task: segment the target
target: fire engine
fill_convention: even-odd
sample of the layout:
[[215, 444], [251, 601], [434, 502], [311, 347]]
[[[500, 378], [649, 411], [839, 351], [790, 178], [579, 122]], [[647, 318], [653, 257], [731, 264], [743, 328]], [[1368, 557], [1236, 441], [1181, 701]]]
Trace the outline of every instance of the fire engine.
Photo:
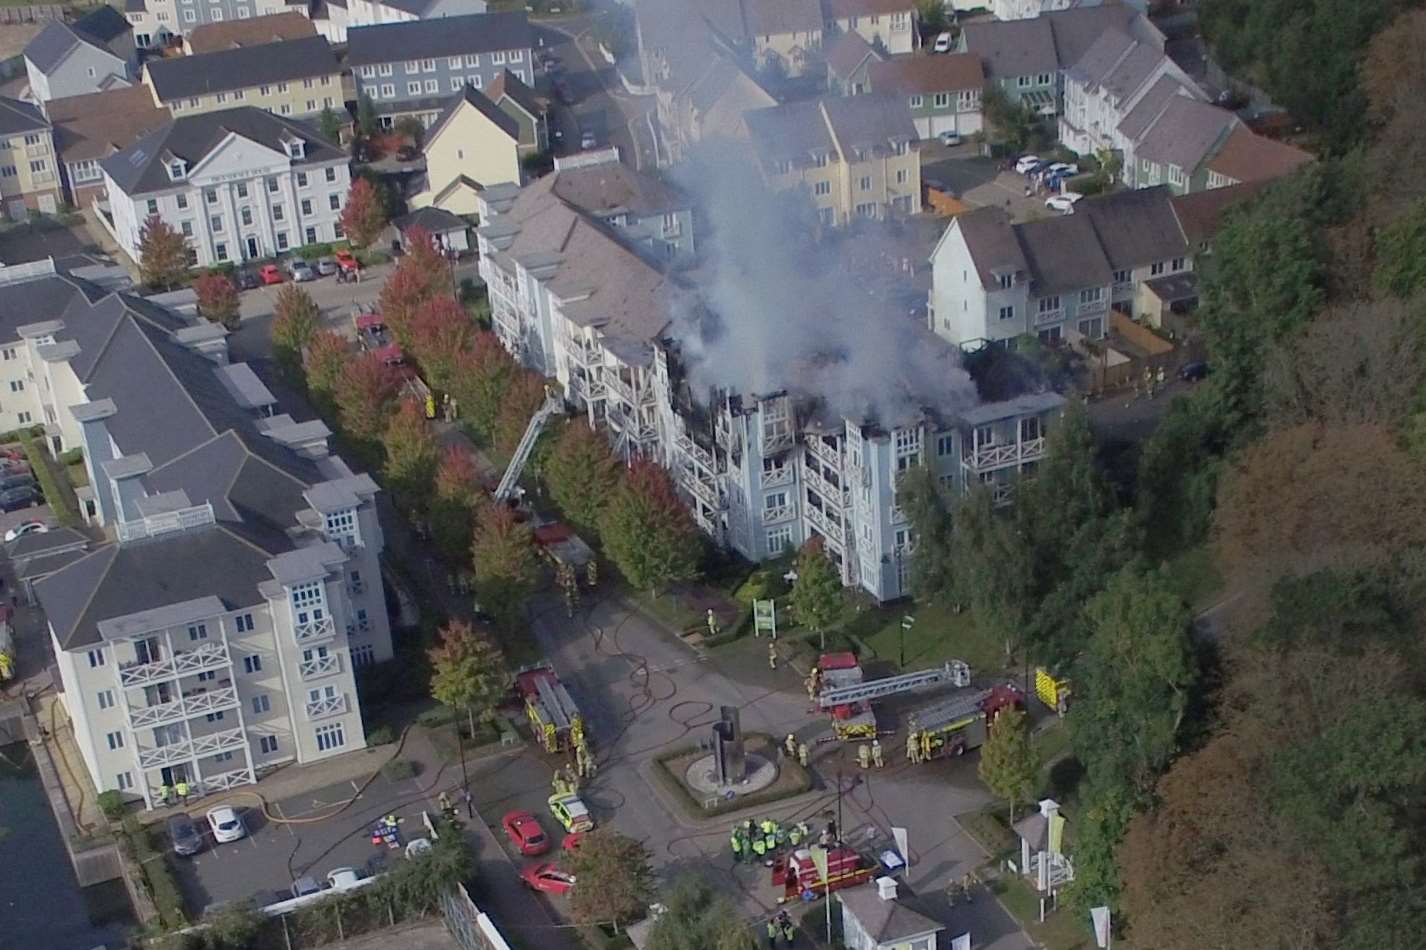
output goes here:
[[838, 846], [827, 849], [827, 880], [825, 886], [810, 849], [799, 849], [775, 861], [772, 870], [772, 884], [783, 886], [783, 895], [779, 902], [801, 899], [809, 901], [828, 892], [857, 885], [872, 879], [877, 868], [853, 849]]
[[520, 671], [516, 676], [516, 688], [522, 699], [535, 736], [545, 750], [549, 752], [572, 751], [578, 746], [583, 733], [582, 717], [572, 698], [551, 667], [545, 664]]
[[915, 763], [947, 755], [959, 755], [983, 745], [995, 716], [1005, 708], [1023, 708], [1024, 701], [1022, 693], [1012, 685], [1008, 684], [985, 689], [960, 691], [937, 703], [916, 711], [908, 717], [908, 758]]
[[878, 726], [871, 700], [903, 693], [917, 692], [943, 685], [966, 687], [970, 685], [971, 672], [968, 665], [958, 660], [951, 660], [941, 667], [868, 681], [863, 681], [863, 671], [855, 655], [849, 652], [823, 654], [819, 659], [816, 698], [819, 707], [831, 715], [835, 736], [845, 740], [869, 740], [877, 736]]

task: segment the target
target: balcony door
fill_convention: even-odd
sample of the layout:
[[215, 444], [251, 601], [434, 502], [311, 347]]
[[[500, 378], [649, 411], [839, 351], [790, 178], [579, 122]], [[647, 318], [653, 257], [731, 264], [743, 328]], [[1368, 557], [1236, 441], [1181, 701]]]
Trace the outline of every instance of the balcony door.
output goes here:
[[135, 641], [134, 645], [137, 662], [145, 664], [159, 662], [162, 658], [160, 642], [158, 638], [154, 637]]

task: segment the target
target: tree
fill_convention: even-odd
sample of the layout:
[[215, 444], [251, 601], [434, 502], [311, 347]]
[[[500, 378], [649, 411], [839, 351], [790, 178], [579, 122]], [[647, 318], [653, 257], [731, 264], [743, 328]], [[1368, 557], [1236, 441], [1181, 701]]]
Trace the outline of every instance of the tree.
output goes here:
[[996, 715], [982, 749], [978, 771], [981, 779], [992, 793], [1008, 802], [1010, 810], [1010, 819], [1013, 824], [1016, 804], [1031, 800], [1035, 794], [1040, 765], [1039, 758], [1031, 738], [1028, 719], [1023, 711], [1007, 707]]
[[1144, 529], [1145, 552], [1155, 558], [1168, 557], [1207, 538], [1212, 521], [1223, 454], [1228, 439], [1218, 425], [1218, 419], [1201, 388], [1187, 397], [1175, 398], [1150, 437], [1141, 444], [1136, 482], [1136, 509]]
[[568, 869], [580, 883], [570, 893], [570, 905], [573, 918], [582, 925], [611, 924], [616, 926], [636, 920], [644, 915], [655, 894], [650, 852], [641, 842], [604, 828], [599, 828], [587, 834], [578, 849], [567, 852]]
[[989, 635], [1003, 642], [1008, 665], [1017, 646], [1023, 643], [1024, 631], [1034, 604], [1026, 564], [1029, 557], [1025, 544], [1009, 519], [997, 516], [988, 486], [975, 487], [958, 501], [953, 512], [952, 561], [958, 566], [957, 595], [965, 600], [974, 612], [977, 624]]
[[439, 703], [467, 714], [471, 735], [475, 732], [476, 717], [488, 718], [508, 692], [510, 676], [502, 653], [489, 638], [477, 632], [466, 621], [452, 620], [439, 631], [440, 642], [427, 652], [433, 668], [431, 684], [432, 695]]
[[141, 228], [139, 242], [139, 258], [140, 275], [144, 284], [150, 288], [167, 290], [179, 284], [189, 269], [187, 239], [156, 214], [148, 217]]
[[825, 631], [839, 619], [844, 605], [841, 580], [834, 565], [827, 555], [821, 537], [812, 537], [799, 550], [796, 562], [797, 577], [792, 586], [789, 599], [799, 623], [821, 635], [825, 644]]
[[278, 292], [274, 307], [275, 315], [270, 330], [274, 354], [282, 368], [290, 374], [296, 374], [302, 366], [302, 356], [321, 328], [320, 310], [307, 291], [295, 282], [283, 283]]
[[546, 397], [546, 388], [543, 378], [533, 371], [521, 369], [514, 374], [502, 399], [492, 435], [492, 444], [497, 451], [508, 455], [514, 452], [525, 432], [532, 417], [544, 402]]
[[334, 395], [342, 430], [353, 439], [370, 442], [378, 440], [385, 431], [391, 416], [399, 385], [399, 378], [393, 369], [374, 351], [368, 351], [349, 360], [342, 375], [336, 382]]
[[551, 496], [567, 519], [582, 533], [596, 532], [600, 517], [618, 486], [621, 465], [601, 434], [587, 425], [572, 420], [560, 433], [545, 465], [544, 474]]
[[357, 120], [357, 125], [362, 135], [368, 137], [377, 136], [381, 130], [379, 118], [373, 101], [369, 95], [363, 93], [358, 97]]
[[1096, 151], [1095, 156], [1099, 166], [1095, 173], [1094, 178], [1098, 192], [1111, 190], [1119, 181], [1123, 170], [1123, 162], [1122, 153], [1116, 150], [1104, 148]]
[[323, 137], [333, 144], [340, 144], [343, 121], [331, 107], [327, 105], [319, 115], [319, 129]]
[[416, 311], [410, 333], [411, 353], [424, 370], [426, 379], [438, 390], [449, 392], [453, 375], [462, 355], [470, 348], [475, 332], [474, 324], [463, 308], [450, 296], [438, 296], [424, 302]]
[[221, 273], [210, 272], [196, 279], [193, 285], [197, 298], [197, 305], [200, 316], [212, 322], [218, 323], [230, 330], [238, 329], [240, 304], [237, 288], [229, 277]]
[[398, 498], [419, 511], [426, 510], [430, 498], [438, 460], [439, 444], [425, 417], [424, 409], [413, 400], [403, 400], [398, 410], [391, 418], [384, 435], [385, 459], [385, 473], [389, 486]]
[[482, 607], [506, 630], [514, 629], [523, 616], [524, 606], [538, 576], [539, 565], [534, 546], [533, 530], [527, 522], [519, 520], [513, 510], [502, 504], [489, 502], [480, 505], [476, 515], [472, 549], [477, 597]]
[[991, 140], [1013, 153], [1020, 153], [1028, 148], [1036, 133], [1038, 117], [1025, 103], [1012, 101], [993, 80], [985, 86], [982, 98], [983, 114], [988, 125]]
[[394, 124], [394, 132], [410, 140], [413, 145], [419, 148], [426, 130], [420, 121], [413, 116], [408, 115], [401, 118]]
[[368, 247], [379, 235], [387, 224], [387, 215], [381, 199], [374, 186], [365, 177], [356, 177], [351, 182], [346, 202], [341, 215], [341, 220], [344, 231], [353, 245], [357, 247]]
[[931, 33], [938, 33], [947, 30], [950, 24], [945, 5], [945, 0], [916, 0], [915, 6], [923, 35]]
[[482, 331], [476, 334], [469, 351], [461, 355], [452, 373], [451, 394], [457, 400], [462, 418], [484, 439], [491, 439], [500, 413], [503, 397], [511, 380], [520, 368], [492, 332]]
[[951, 502], [929, 466], [911, 466], [899, 476], [897, 487], [897, 503], [910, 522], [915, 538], [915, 551], [911, 561], [911, 588], [917, 598], [929, 601], [945, 596], [955, 597], [955, 582]]
[[411, 228], [405, 234], [406, 253], [383, 287], [379, 298], [384, 319], [402, 346], [410, 348], [413, 344], [412, 335], [420, 311], [431, 300], [450, 293], [450, 277], [445, 261], [435, 249], [429, 233], [419, 228]]
[[701, 536], [667, 473], [653, 461], [637, 458], [629, 468], [600, 520], [600, 533], [607, 554], [632, 586], [648, 590], [654, 597], [668, 585], [697, 576], [701, 552]]
[[317, 330], [312, 336], [303, 353], [303, 364], [307, 387], [325, 417], [334, 418], [336, 412], [337, 389], [352, 359], [352, 354], [346, 341], [334, 332], [327, 330]]
[[759, 945], [751, 924], [728, 896], [715, 890], [700, 877], [687, 874], [676, 879], [660, 899], [666, 910], [657, 919], [649, 933], [647, 946], [652, 950], [757, 950]]
[[440, 459], [435, 477], [431, 521], [436, 544], [444, 556], [452, 560], [463, 560], [471, 550], [475, 512], [483, 496], [473, 455], [461, 446], [448, 446]]

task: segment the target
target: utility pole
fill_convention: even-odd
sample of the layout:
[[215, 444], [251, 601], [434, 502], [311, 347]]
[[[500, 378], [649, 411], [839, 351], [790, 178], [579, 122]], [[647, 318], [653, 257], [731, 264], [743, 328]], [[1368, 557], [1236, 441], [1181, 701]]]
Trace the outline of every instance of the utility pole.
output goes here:
[[469, 783], [464, 752], [463, 736], [460, 722], [458, 721], [454, 724], [456, 729], [462, 778], [462, 796], [465, 802], [468, 818], [473, 820], [475, 816], [472, 801], [469, 791]]

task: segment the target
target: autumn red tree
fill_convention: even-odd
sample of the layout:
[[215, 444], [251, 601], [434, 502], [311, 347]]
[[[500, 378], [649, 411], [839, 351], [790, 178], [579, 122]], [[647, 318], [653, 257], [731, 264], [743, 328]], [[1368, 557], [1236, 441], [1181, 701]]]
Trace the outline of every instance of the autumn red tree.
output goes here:
[[183, 279], [188, 269], [188, 252], [187, 243], [183, 235], [157, 215], [150, 215], [140, 229], [139, 248], [140, 275], [144, 284], [154, 289], [168, 289], [175, 286]]
[[328, 418], [335, 412], [337, 388], [353, 355], [348, 343], [333, 331], [318, 330], [312, 336], [303, 353], [303, 365], [308, 391]]
[[469, 450], [458, 446], [449, 446], [440, 458], [434, 480], [434, 498], [431, 514], [432, 531], [438, 547], [445, 556], [454, 560], [464, 558], [470, 551], [476, 510], [483, 494], [474, 457]]
[[193, 287], [197, 297], [197, 306], [200, 316], [212, 322], [218, 323], [230, 330], [238, 329], [240, 304], [237, 288], [229, 277], [220, 273], [208, 273], [194, 281]]
[[525, 431], [531, 418], [545, 400], [545, 386], [543, 378], [539, 374], [526, 370], [520, 370], [514, 374], [500, 402], [491, 441], [499, 452], [508, 454], [514, 451]]
[[579, 421], [571, 421], [560, 433], [545, 464], [544, 475], [554, 500], [569, 521], [582, 531], [597, 531], [599, 518], [617, 488], [622, 466], [602, 434]]
[[400, 381], [397, 373], [374, 352], [367, 352], [351, 360], [337, 382], [334, 395], [342, 429], [352, 438], [368, 442], [378, 440], [385, 431], [391, 416]]
[[303, 354], [321, 328], [320, 311], [308, 292], [297, 283], [284, 283], [278, 292], [274, 307], [275, 314], [270, 331], [275, 357], [285, 370], [294, 374], [301, 368]]
[[475, 333], [475, 326], [463, 308], [450, 296], [437, 296], [425, 302], [416, 312], [410, 328], [410, 351], [424, 371], [425, 377], [437, 390], [449, 391], [452, 379], [461, 357], [470, 347]]
[[519, 367], [494, 334], [487, 331], [476, 333], [469, 350], [461, 354], [452, 373], [451, 394], [458, 401], [461, 417], [486, 439], [493, 438], [503, 399]]
[[472, 551], [478, 601], [502, 628], [511, 629], [518, 625], [524, 614], [524, 605], [538, 576], [538, 562], [533, 543], [533, 531], [528, 523], [520, 520], [512, 509], [505, 505], [492, 502], [481, 505], [477, 513]]
[[655, 462], [639, 459], [630, 466], [600, 519], [600, 533], [607, 554], [631, 584], [656, 594], [671, 584], [697, 576], [702, 549], [699, 531], [667, 472]]
[[391, 416], [383, 437], [386, 458], [384, 468], [388, 486], [405, 505], [419, 512], [425, 512], [429, 506], [439, 453], [439, 444], [421, 406], [412, 399], [402, 401], [397, 411]]
[[343, 229], [353, 244], [358, 247], [368, 247], [387, 225], [387, 218], [381, 197], [370, 181], [364, 177], [356, 177], [351, 183], [341, 218]]

